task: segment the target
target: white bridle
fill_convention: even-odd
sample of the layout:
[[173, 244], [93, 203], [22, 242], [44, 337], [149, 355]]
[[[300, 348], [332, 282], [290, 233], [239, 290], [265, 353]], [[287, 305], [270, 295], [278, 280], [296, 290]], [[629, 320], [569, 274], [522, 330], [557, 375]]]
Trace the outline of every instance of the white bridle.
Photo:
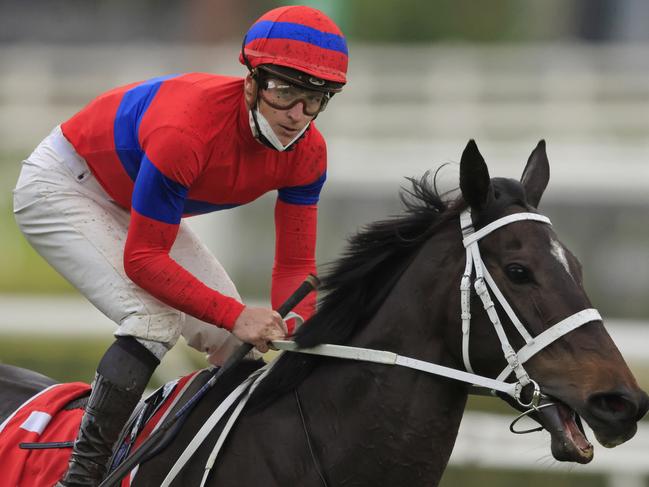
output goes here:
[[[518, 318], [489, 273], [480, 255], [479, 241], [494, 231], [506, 225], [521, 221], [536, 221], [551, 225], [549, 218], [538, 214], [526, 212], [509, 215], [501, 218], [476, 231], [473, 226], [470, 210], [466, 209], [460, 216], [460, 221], [466, 253], [466, 264], [460, 287], [461, 297], [462, 343], [462, 353], [466, 372], [399, 355], [392, 352], [338, 345], [324, 344], [309, 348], [299, 348], [295, 342], [281, 340], [272, 342], [277, 349], [288, 351], [402, 366], [461, 381], [484, 388], [505, 393], [514, 398], [524, 407], [537, 406], [541, 396], [538, 384], [530, 378], [522, 365], [537, 353], [567, 333], [591, 321], [602, 320], [597, 309], [585, 309], [566, 318], [547, 329], [536, 337], [532, 337]], [[473, 285], [484, 307], [500, 341], [503, 352], [508, 365], [495, 380], [475, 374], [471, 365], [469, 354], [470, 322], [471, 318], [470, 307], [471, 285], [474, 274]], [[517, 353], [511, 346], [503, 328], [494, 304], [490, 296], [490, 289], [526, 343]], [[531, 402], [525, 403], [521, 400], [522, 388], [531, 383], [535, 389]], [[517, 382], [509, 383], [504, 380], [514, 371]]]
[[[498, 287], [482, 261], [478, 243], [481, 239], [497, 229], [514, 222], [523, 221], [536, 221], [551, 225], [551, 221], [547, 217], [534, 213], [518, 213], [503, 217], [493, 222], [476, 232], [473, 226], [470, 209], [461, 213], [460, 220], [464, 246], [466, 250], [466, 264], [460, 287], [461, 293], [462, 345], [463, 361], [467, 371], [473, 372], [469, 355], [470, 321], [470, 296], [471, 278], [475, 271], [474, 287], [481, 300], [500, 341], [503, 352], [508, 365], [495, 380], [504, 381], [513, 370], [521, 388], [533, 382], [523, 367], [524, 363], [537, 353], [567, 333], [591, 321], [602, 320], [599, 311], [591, 308], [580, 311], [555, 324], [536, 337], [532, 337], [518, 318]], [[507, 338], [488, 290], [490, 289], [515, 327], [527, 344], [517, 352], [513, 350]]]

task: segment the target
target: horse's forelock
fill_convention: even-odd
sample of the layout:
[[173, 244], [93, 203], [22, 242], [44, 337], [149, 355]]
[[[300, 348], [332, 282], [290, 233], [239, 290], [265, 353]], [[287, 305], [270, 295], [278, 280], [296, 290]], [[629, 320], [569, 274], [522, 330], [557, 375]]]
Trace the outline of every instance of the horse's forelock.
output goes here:
[[512, 207], [517, 206], [527, 211], [532, 211], [533, 209], [527, 201], [524, 188], [519, 181], [512, 179], [499, 177], [490, 179], [494, 189], [494, 198], [485, 209], [475, 216], [476, 229], [483, 227], [503, 216], [506, 210]]

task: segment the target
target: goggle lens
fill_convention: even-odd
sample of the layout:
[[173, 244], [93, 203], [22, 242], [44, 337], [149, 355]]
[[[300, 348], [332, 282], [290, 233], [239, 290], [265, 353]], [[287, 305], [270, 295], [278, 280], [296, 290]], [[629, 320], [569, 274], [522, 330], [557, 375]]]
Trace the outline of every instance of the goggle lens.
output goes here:
[[328, 94], [299, 87], [282, 80], [273, 78], [267, 78], [263, 83], [260, 92], [262, 97], [267, 104], [274, 108], [282, 110], [290, 109], [298, 103], [302, 101], [304, 114], [308, 116], [314, 116], [324, 109], [328, 100]]

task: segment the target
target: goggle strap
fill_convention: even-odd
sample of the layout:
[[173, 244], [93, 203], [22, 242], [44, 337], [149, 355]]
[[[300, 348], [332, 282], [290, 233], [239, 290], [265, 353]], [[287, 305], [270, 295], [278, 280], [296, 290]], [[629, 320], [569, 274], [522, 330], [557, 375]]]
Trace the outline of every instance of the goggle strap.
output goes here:
[[308, 116], [314, 117], [322, 111], [326, 105], [326, 97], [323, 97], [323, 99], [320, 103], [318, 108], [314, 114], [306, 112], [306, 104], [302, 98], [298, 98], [293, 102], [286, 106], [279, 105], [272, 101], [269, 101], [263, 94], [263, 90], [260, 86], [258, 89], [258, 93], [261, 92], [261, 98], [269, 105], [274, 108], [278, 110], [289, 110], [298, 103], [303, 102], [303, 112]]
[[243, 58], [244, 63], [249, 70], [253, 77], [253, 79], [256, 79], [257, 75], [256, 71], [252, 66], [247, 57], [245, 53], [245, 48], [247, 36], [247, 32], [243, 38], [241, 50], [242, 60]]

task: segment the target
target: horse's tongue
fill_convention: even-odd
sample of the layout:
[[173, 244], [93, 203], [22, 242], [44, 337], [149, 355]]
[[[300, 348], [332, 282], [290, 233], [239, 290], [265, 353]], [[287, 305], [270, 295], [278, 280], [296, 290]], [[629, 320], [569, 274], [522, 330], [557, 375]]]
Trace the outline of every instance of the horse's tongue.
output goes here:
[[561, 404], [558, 407], [559, 414], [564, 427], [565, 434], [580, 451], [585, 453], [589, 451], [592, 452], [593, 447], [579, 427], [575, 419], [574, 413], [565, 406]]

